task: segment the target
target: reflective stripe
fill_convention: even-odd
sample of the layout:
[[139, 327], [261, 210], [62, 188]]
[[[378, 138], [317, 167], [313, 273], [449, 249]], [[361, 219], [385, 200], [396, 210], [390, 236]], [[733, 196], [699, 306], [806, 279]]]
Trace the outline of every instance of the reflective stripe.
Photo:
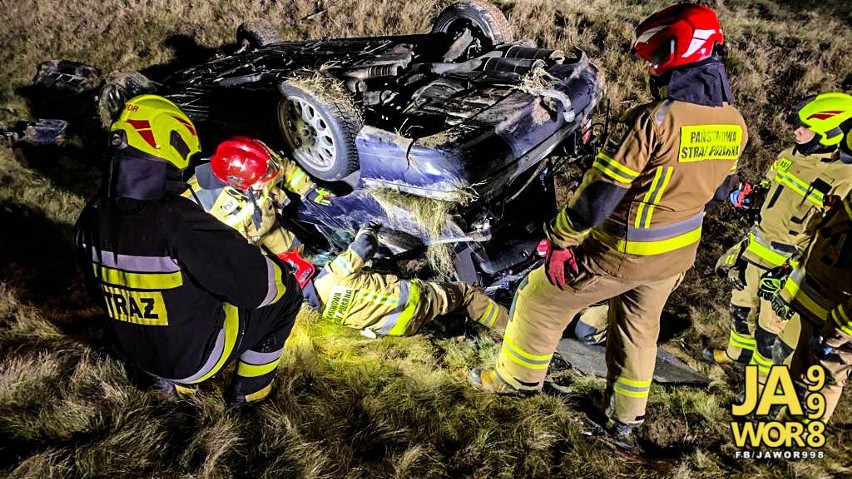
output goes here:
[[838, 327], [846, 334], [852, 336], [852, 323], [842, 304], [841, 304], [831, 311], [831, 315]]
[[260, 400], [266, 398], [271, 392], [273, 384], [271, 383], [254, 393], [249, 394], [245, 396], [245, 402], [252, 402]]
[[399, 304], [399, 299], [391, 294], [385, 295], [375, 291], [371, 291], [370, 290], [358, 292], [361, 299], [367, 302], [371, 302], [375, 304], [385, 304], [393, 306]]
[[269, 258], [264, 256], [267, 266], [267, 275], [268, 288], [267, 293], [262, 303], [258, 305], [258, 308], [263, 307], [276, 302], [283, 296], [286, 291], [286, 287], [283, 283], [283, 273], [280, 267]]
[[490, 300], [488, 306], [482, 316], [476, 321], [488, 327], [492, 327], [497, 317], [497, 307], [495, 303]]
[[599, 170], [611, 178], [623, 184], [631, 184], [640, 174], [640, 173], [616, 161], [602, 152], [599, 152], [594, 161], [593, 167]]
[[756, 365], [760, 373], [768, 374], [770, 369], [774, 364], [772, 360], [765, 358], [761, 355], [757, 349], [755, 349], [751, 359], [751, 363]]
[[829, 308], [819, 304], [818, 300], [823, 298], [807, 284], [807, 281], [801, 269], [797, 268], [790, 275], [785, 282], [783, 288], [785, 292], [789, 294], [791, 301], [795, 301], [799, 304], [815, 317], [824, 321], [828, 318]]
[[743, 336], [731, 329], [729, 337], [729, 344], [730, 344], [741, 349], [751, 350], [755, 350], [755, 339], [752, 337]]
[[511, 340], [506, 337], [503, 338], [502, 350], [508, 358], [520, 366], [531, 369], [547, 369], [554, 354], [540, 355], [534, 355], [527, 352], [515, 345]]
[[285, 179], [287, 183], [291, 188], [295, 188], [298, 184], [298, 182], [302, 180], [306, 176], [305, 172], [298, 168]]
[[688, 246], [698, 242], [701, 237], [703, 212], [684, 221], [671, 225], [648, 229], [642, 229], [628, 228], [624, 239], [616, 237], [602, 229], [596, 228], [592, 229], [592, 235], [600, 241], [616, 251], [636, 255], [646, 256], [662, 254]]
[[131, 272], [110, 268], [93, 263], [92, 267], [95, 275], [101, 283], [133, 289], [140, 290], [159, 291], [176, 288], [183, 284], [181, 272], [167, 273], [145, 273]]
[[616, 377], [615, 382], [613, 385], [614, 392], [630, 397], [639, 398], [644, 398], [649, 395], [651, 380], [641, 381], [633, 380], [622, 377]]
[[342, 256], [338, 256], [333, 263], [339, 267], [344, 271], [346, 275], [353, 273], [353, 268]]
[[420, 291], [419, 287], [416, 283], [412, 283], [410, 289], [408, 301], [406, 306], [396, 319], [394, 324], [388, 333], [388, 335], [402, 335], [407, 329], [409, 324], [414, 317], [415, 312], [417, 311], [420, 300]]
[[243, 377], [258, 377], [269, 373], [275, 370], [280, 360], [280, 357], [268, 363], [258, 365], [245, 363], [241, 360], [239, 361], [237, 369], [237, 375]]
[[[98, 250], [91, 248], [93, 262], [103, 266], [132, 272], [165, 273], [180, 272], [180, 267], [176, 259], [166, 256], [143, 256], [119, 254], [106, 250]], [[83, 247], [90, 250], [89, 246], [84, 244]]]
[[[410, 282], [402, 279], [399, 283], [400, 287], [400, 291], [396, 308], [388, 314], [381, 320], [381, 325], [374, 330], [378, 334], [387, 335], [391, 332], [408, 308], [411, 301], [413, 289], [417, 289], [415, 285]], [[419, 302], [419, 288], [417, 294], [417, 299], [414, 303]]]
[[771, 167], [776, 171], [775, 180], [781, 184], [790, 188], [801, 196], [806, 200], [817, 206], [824, 207], [824, 197], [823, 193], [816, 190], [810, 184], [796, 176], [787, 169], [789, 165], [785, 169], [783, 165], [775, 166], [780, 163], [777, 160]]
[[248, 364], [265, 364], [279, 359], [283, 353], [283, 347], [276, 351], [263, 353], [250, 350], [245, 351], [240, 357], [240, 360]]
[[748, 245], [747, 243], [746, 251], [750, 252], [776, 266], [779, 266], [783, 264], [787, 261], [788, 256], [775, 250], [769, 245], [757, 234], [750, 232], [748, 236]]
[[191, 376], [181, 379], [176, 379], [171, 381], [182, 383], [198, 383], [210, 378], [220, 370], [230, 356], [236, 344], [239, 333], [239, 313], [237, 307], [228, 303], [223, 303], [223, 308], [225, 315], [223, 328], [218, 335], [213, 349], [208, 359], [199, 371]]
[[646, 229], [650, 228], [653, 211], [660, 202], [664, 192], [667, 187], [672, 176], [674, 168], [666, 166], [656, 168], [655, 176], [643, 200], [638, 207], [634, 226], [637, 228], [642, 228]]
[[564, 207], [557, 215], [554, 221], [554, 226], [558, 233], [567, 236], [571, 236], [582, 235], [586, 233], [574, 230], [569, 223], [567, 217], [566, 210]]
[[847, 215], [851, 220], [852, 218], [852, 195], [849, 195], [843, 202], [844, 210], [846, 211]]

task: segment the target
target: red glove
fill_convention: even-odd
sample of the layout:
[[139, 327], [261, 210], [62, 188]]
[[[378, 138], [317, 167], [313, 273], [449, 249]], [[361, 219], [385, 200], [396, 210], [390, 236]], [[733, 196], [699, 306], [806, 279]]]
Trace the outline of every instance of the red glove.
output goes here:
[[315, 271], [314, 265], [299, 256], [299, 255], [295, 250], [291, 250], [277, 255], [280, 259], [284, 261], [290, 265], [292, 269], [292, 273], [300, 287], [300, 288], [304, 289], [305, 285], [309, 282], [314, 275]]
[[579, 273], [578, 262], [573, 247], [569, 247], [564, 249], [554, 247], [548, 240], [545, 259], [545, 265], [546, 275], [550, 283], [556, 286], [561, 290], [564, 290], [567, 283], [566, 273], [571, 278], [576, 277]]

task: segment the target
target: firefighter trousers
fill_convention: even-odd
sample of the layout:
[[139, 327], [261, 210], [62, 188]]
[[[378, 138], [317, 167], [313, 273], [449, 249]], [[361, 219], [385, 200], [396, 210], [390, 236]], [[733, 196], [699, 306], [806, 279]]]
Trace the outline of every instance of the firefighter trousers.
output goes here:
[[421, 290], [420, 304], [413, 320], [416, 324], [415, 331], [424, 323], [435, 318], [464, 308], [468, 317], [502, 335], [505, 331], [508, 320], [508, 312], [482, 292], [474, 287], [464, 283], [432, 282], [420, 282]]
[[556, 346], [570, 320], [580, 311], [591, 305], [611, 298], [606, 347], [608, 416], [622, 423], [633, 425], [643, 421], [655, 365], [660, 316], [668, 297], [681, 281], [683, 273], [654, 281], [626, 280], [600, 273], [591, 273], [585, 270], [570, 281], [564, 292], [549, 283], [543, 266], [530, 273], [522, 283], [514, 299], [503, 343], [497, 360], [496, 369], [501, 378], [517, 389], [534, 391], [541, 389]]
[[829, 354], [818, 358], [811, 345], [811, 341], [814, 340], [815, 330], [821, 329], [822, 325], [816, 326], [809, 320], [800, 317], [798, 345], [791, 359], [790, 372], [799, 396], [803, 398], [809, 394], [808, 385], [813, 384], [808, 378], [807, 372], [809, 368], [815, 365], [821, 366], [825, 373], [825, 385], [818, 392], [822, 394], [825, 399], [825, 412], [821, 420], [827, 423], [838, 405], [843, 389], [852, 371], [852, 344], [848, 343]]
[[776, 315], [771, 306], [770, 302], [758, 296], [761, 275], [767, 270], [748, 262], [745, 268], [745, 286], [743, 290], [732, 290], [730, 305], [731, 317], [731, 326], [726, 353], [731, 359], [743, 363], [747, 363], [758, 367], [758, 382], [763, 385], [770, 368], [774, 363], [772, 354], [773, 346], [778, 335], [784, 328], [786, 322]]

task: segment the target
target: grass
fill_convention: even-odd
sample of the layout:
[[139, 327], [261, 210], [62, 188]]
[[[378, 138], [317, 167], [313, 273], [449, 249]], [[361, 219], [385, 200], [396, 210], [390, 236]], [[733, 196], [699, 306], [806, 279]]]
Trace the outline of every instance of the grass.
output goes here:
[[[724, 342], [727, 326], [727, 290], [711, 276], [714, 259], [740, 236], [746, 225], [729, 210], [711, 216], [697, 264], [666, 308], [676, 327], [665, 345], [713, 379], [707, 389], [653, 387], [643, 442], [664, 467], [649, 467], [614, 454], [600, 442], [583, 434], [582, 418], [600, 407], [603, 380], [571, 376], [571, 394], [521, 400], [481, 395], [465, 385], [469, 366], [492, 363], [498, 349], [485, 335], [450, 336], [430, 326], [422, 336], [372, 341], [304, 314], [290, 339], [274, 400], [246, 414], [228, 409], [220, 399], [229, 374], [203, 385], [200, 396], [185, 404], [163, 401], [155, 392], [137, 387], [132, 374], [110, 354], [99, 333], [100, 312], [85, 298], [73, 260], [72, 225], [85, 200], [98, 188], [104, 139], [89, 99], [58, 99], [26, 88], [39, 62], [53, 58], [76, 59], [109, 71], [143, 70], [154, 77], [175, 65], [190, 63], [233, 39], [236, 26], [246, 20], [269, 19], [287, 39], [424, 32], [445, 2], [341, 1], [143, 2], [41, 0], [34, 2], [3, 2], [0, 11], [0, 123], [30, 117], [75, 116], [71, 143], [62, 149], [0, 149], [0, 396], [0, 475], [8, 477], [543, 477], [730, 477], [848, 477], [852, 414], [847, 393], [829, 431], [825, 459], [810, 461], [735, 461], [728, 425], [730, 404], [740, 383], [738, 371], [704, 365], [699, 360], [702, 347]], [[808, 92], [852, 89], [852, 66], [847, 57], [852, 19], [846, 2], [713, 0], [733, 51], [727, 61], [734, 88], [752, 136], [742, 164], [745, 177], [756, 178], [791, 138], [782, 118], [785, 107]], [[626, 55], [635, 23], [668, 2], [519, 0], [498, 2], [521, 37], [551, 48], [581, 47], [603, 68], [614, 113], [649, 98], [641, 65]], [[302, 21], [320, 6], [327, 12]]]

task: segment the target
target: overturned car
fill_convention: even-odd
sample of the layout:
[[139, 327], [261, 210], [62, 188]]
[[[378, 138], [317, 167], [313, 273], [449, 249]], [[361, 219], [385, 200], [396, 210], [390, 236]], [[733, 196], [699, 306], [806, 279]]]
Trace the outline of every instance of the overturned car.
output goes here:
[[242, 24], [236, 34], [241, 48], [174, 73], [159, 82], [107, 82], [99, 95], [103, 115], [115, 117], [128, 97], [152, 89], [176, 102], [198, 124], [203, 139], [211, 144], [233, 134], [253, 135], [285, 151], [316, 179], [326, 183], [337, 195], [330, 207], [319, 208], [306, 202], [290, 205], [282, 220], [308, 243], [324, 243], [333, 250], [343, 248], [360, 225], [373, 218], [384, 224], [381, 240], [385, 258], [413, 257], [429, 251], [431, 271], [452, 278], [506, 290], [536, 261], [535, 246], [543, 236], [542, 224], [556, 214], [551, 156], [557, 150], [569, 158], [588, 152], [592, 112], [604, 92], [599, 72], [582, 51], [564, 52], [539, 48], [529, 42], [515, 41], [508, 21], [496, 7], [482, 0], [463, 0], [446, 7], [435, 20], [431, 33], [396, 36], [296, 41], [282, 41], [268, 24]]

